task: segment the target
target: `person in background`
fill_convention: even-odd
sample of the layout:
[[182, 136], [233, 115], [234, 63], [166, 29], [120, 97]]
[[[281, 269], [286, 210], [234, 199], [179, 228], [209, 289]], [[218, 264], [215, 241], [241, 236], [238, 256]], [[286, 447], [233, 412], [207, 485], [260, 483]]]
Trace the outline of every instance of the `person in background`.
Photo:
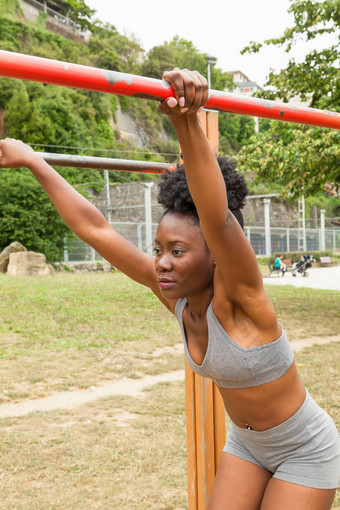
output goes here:
[[287, 270], [286, 266], [283, 261], [283, 255], [281, 254], [279, 254], [275, 259], [273, 268], [277, 270], [281, 270], [282, 271], [282, 275], [284, 275]]

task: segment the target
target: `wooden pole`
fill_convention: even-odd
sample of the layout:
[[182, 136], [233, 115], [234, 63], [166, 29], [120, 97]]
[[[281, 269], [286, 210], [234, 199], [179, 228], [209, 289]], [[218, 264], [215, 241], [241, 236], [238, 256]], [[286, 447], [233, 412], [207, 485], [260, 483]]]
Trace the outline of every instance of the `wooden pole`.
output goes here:
[[197, 442], [196, 433], [196, 403], [195, 380], [195, 373], [191, 371], [186, 361], [185, 374], [186, 398], [186, 409], [187, 431], [187, 458], [188, 480], [188, 506], [189, 510], [198, 510], [198, 495], [197, 472], [197, 450], [196, 446]]
[[[223, 401], [216, 385], [211, 381], [193, 373], [186, 362], [186, 398], [187, 432], [188, 468], [188, 510], [205, 510], [215, 477], [220, 455], [225, 442], [225, 413]], [[199, 114], [201, 123], [206, 133], [216, 155], [218, 155], [218, 112], [204, 111]]]

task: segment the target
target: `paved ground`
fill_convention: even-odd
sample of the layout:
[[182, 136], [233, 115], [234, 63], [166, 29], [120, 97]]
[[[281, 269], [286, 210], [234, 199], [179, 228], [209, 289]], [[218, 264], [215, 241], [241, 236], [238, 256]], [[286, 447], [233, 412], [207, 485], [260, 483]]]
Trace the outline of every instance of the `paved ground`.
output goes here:
[[308, 271], [310, 277], [303, 277], [299, 274], [295, 277], [293, 277], [291, 272], [287, 272], [284, 277], [273, 276], [269, 278], [264, 278], [263, 280], [265, 284], [276, 285], [292, 285], [296, 287], [304, 287], [320, 289], [336, 290], [340, 290], [340, 265], [327, 268], [310, 268]]

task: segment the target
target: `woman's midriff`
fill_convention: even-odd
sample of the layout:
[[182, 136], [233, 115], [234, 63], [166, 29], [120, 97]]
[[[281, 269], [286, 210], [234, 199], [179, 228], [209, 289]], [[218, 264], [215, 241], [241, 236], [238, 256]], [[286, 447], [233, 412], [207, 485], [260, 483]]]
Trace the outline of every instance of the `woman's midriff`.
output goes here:
[[305, 399], [305, 389], [299, 377], [295, 364], [293, 363], [288, 372], [277, 380], [256, 387], [239, 389], [219, 388], [227, 412], [231, 420], [237, 425], [241, 427], [246, 427], [248, 426], [257, 431], [266, 430], [280, 424], [292, 416], [301, 406]]

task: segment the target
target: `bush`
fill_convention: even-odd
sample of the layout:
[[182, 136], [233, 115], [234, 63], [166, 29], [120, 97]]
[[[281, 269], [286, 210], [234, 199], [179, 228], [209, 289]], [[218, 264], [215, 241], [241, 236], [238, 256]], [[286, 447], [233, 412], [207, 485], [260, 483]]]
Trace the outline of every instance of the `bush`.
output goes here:
[[12, 170], [2, 169], [0, 173], [0, 189], [6, 190], [6, 194], [0, 193], [0, 251], [14, 241], [19, 241], [29, 250], [44, 253], [48, 262], [52, 262], [61, 258], [64, 248], [64, 239], [70, 235], [70, 231], [55, 209], [47, 195], [27, 169]]

